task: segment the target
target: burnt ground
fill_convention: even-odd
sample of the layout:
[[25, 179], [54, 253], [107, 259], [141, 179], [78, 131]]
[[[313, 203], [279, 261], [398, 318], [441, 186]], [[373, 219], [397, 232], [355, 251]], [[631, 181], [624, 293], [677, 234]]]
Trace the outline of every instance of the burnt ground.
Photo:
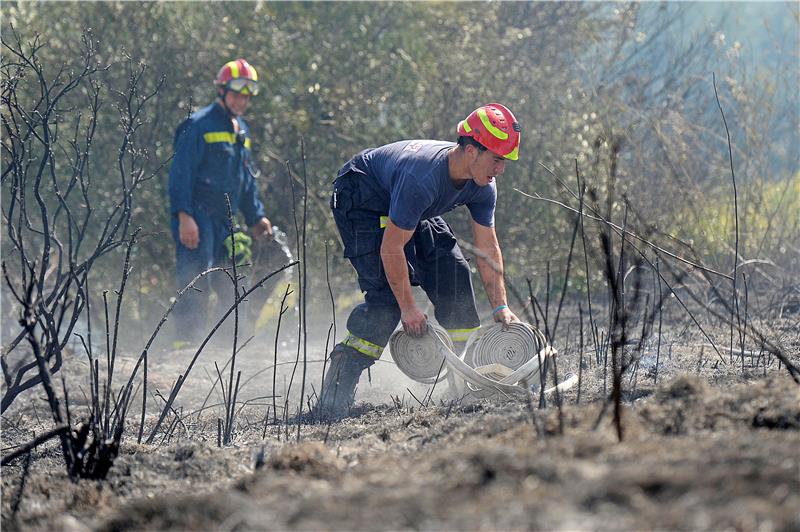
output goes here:
[[[593, 353], [584, 355], [579, 401], [577, 387], [542, 406], [524, 401], [490, 400], [468, 406], [448, 400], [442, 384], [425, 400], [429, 387], [407, 381], [387, 359], [362, 379], [354, 416], [332, 425], [301, 425], [288, 426], [263, 422], [271, 406], [273, 345], [267, 341], [251, 343], [236, 359], [244, 381], [240, 399], [249, 403], [241, 410], [232, 446], [217, 447], [218, 392], [211, 392], [215, 358], [221, 370], [227, 357], [224, 350], [202, 354], [175, 406], [184, 415], [169, 436], [159, 433], [153, 445], [136, 444], [139, 412], [133, 411], [125, 442], [106, 481], [69, 481], [55, 440], [35, 450], [20, 494], [24, 459], [2, 468], [2, 525], [4, 530], [127, 530], [390, 529], [486, 529], [609, 530], [675, 529], [800, 530], [800, 388], [775, 359], [755, 351], [742, 360], [716, 354], [704, 340], [678, 328], [663, 333], [656, 376], [653, 341], [646, 345], [637, 369], [624, 375], [623, 440], [618, 442], [610, 408], [602, 416], [604, 371]], [[3, 418], [3, 453], [51, 427], [41, 394], [32, 393], [19, 400]], [[148, 386], [165, 394], [193, 352], [168, 352], [152, 359]], [[776, 339], [800, 362], [797, 322], [774, 326]], [[309, 376], [305, 394], [312, 394], [324, 346], [309, 348]], [[565, 347], [559, 358], [559, 373], [577, 372], [580, 358], [575, 348]], [[82, 365], [78, 357], [65, 365], [75, 398], [80, 397]], [[285, 394], [293, 364], [284, 364], [275, 376], [279, 395]], [[296, 359], [295, 345], [279, 345], [281, 363]], [[150, 397], [146, 435], [161, 399]], [[132, 366], [132, 353], [117, 361], [120, 376]], [[291, 394], [299, 394], [299, 377], [295, 377]]]

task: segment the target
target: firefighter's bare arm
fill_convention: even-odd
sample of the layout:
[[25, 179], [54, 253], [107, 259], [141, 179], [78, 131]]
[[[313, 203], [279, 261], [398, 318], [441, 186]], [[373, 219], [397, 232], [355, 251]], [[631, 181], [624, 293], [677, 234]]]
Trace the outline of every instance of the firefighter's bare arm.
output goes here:
[[406, 259], [403, 248], [413, 235], [414, 230], [405, 230], [398, 227], [389, 218], [383, 237], [381, 248], [381, 257], [387, 279], [401, 311], [401, 321], [406, 332], [413, 336], [418, 337], [424, 334], [427, 329], [427, 318], [417, 305], [414, 299], [409, 279], [409, 273]]
[[256, 224], [250, 227], [250, 231], [252, 236], [257, 240], [264, 238], [271, 238], [273, 233], [271, 222], [266, 217], [262, 217]]
[[476, 247], [479, 251], [477, 263], [480, 276], [490, 303], [494, 309], [493, 316], [494, 320], [506, 326], [510, 323], [520, 321], [518, 317], [509, 309], [507, 299], [503, 273], [503, 262], [501, 250], [493, 227], [487, 227], [472, 221], [473, 235]]
[[193, 217], [184, 211], [180, 211], [178, 214], [179, 222], [179, 239], [182, 244], [189, 249], [196, 249], [199, 243], [199, 229], [197, 224]]

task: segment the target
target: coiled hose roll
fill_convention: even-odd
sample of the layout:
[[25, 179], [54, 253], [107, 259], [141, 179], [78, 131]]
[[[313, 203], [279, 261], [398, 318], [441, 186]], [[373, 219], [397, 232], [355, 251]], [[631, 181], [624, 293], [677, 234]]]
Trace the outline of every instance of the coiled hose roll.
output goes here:
[[440, 344], [446, 346], [451, 353], [454, 349], [453, 343], [446, 331], [438, 325], [429, 324], [428, 333], [419, 338], [415, 338], [407, 334], [401, 329], [394, 332], [390, 338], [389, 345], [390, 351], [397, 366], [406, 376], [420, 383], [429, 384], [443, 380], [447, 373], [447, 368], [444, 355], [440, 353]]
[[418, 382], [431, 384], [447, 378], [455, 395], [470, 394], [479, 398], [499, 394], [508, 395], [527, 395], [530, 388], [538, 389], [538, 375], [547, 358], [555, 354], [555, 350], [548, 344], [543, 334], [537, 328], [525, 323], [511, 323], [507, 331], [503, 331], [501, 324], [493, 324], [481, 328], [472, 335], [468, 341], [463, 360], [453, 352], [453, 345], [444, 329], [436, 324], [428, 323], [428, 333], [419, 338], [412, 337], [400, 329], [393, 333], [389, 342], [390, 351], [397, 366], [409, 377]]

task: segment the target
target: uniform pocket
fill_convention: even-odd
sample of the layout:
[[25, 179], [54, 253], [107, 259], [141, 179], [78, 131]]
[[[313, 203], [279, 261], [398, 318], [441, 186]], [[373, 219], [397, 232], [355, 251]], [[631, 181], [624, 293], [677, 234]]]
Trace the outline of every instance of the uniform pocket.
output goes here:
[[359, 257], [374, 252], [379, 253], [383, 232], [380, 221], [381, 211], [369, 209], [373, 203], [371, 191], [359, 180], [365, 176], [344, 174], [334, 181], [333, 192], [330, 204], [335, 221], [344, 245], [344, 257], [349, 258]]
[[380, 226], [380, 214], [358, 208], [353, 208], [347, 214], [347, 220], [351, 230], [350, 236], [345, 242], [344, 256], [348, 258], [358, 257], [371, 253], [379, 254], [383, 235], [383, 230]]

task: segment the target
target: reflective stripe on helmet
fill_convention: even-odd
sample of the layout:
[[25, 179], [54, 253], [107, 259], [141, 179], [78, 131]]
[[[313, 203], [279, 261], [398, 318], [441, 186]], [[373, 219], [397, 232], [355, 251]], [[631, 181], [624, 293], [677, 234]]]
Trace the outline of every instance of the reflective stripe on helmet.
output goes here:
[[463, 120], [461, 123], [461, 125], [466, 133], [470, 133], [472, 130], [467, 121], [468, 120]]
[[231, 77], [234, 79], [239, 78], [239, 68], [238, 61], [232, 61], [227, 64], [228, 65], [231, 71]]
[[383, 347], [356, 336], [349, 332], [342, 342], [342, 345], [348, 346], [365, 355], [371, 358], [379, 359], [385, 347]]
[[504, 140], [508, 139], [508, 133], [505, 132], [495, 127], [491, 122], [484, 107], [477, 110], [478, 116], [486, 129], [494, 136], [499, 139]]

